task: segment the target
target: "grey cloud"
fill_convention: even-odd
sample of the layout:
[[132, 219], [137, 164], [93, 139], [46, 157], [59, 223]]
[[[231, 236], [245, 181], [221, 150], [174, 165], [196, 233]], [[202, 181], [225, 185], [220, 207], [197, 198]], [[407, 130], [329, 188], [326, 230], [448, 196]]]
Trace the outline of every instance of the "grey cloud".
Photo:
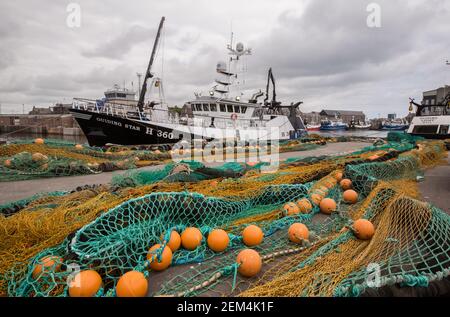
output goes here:
[[220, 1], [137, 1], [130, 5], [118, 0], [110, 0], [102, 3], [80, 0], [83, 15], [81, 29], [68, 29], [65, 25], [65, 3], [46, 0], [36, 2], [20, 1], [0, 3], [0, 98], [2, 102], [37, 103], [81, 96], [96, 98], [114, 84], [137, 82], [135, 73], [144, 71], [147, 64], [157, 25], [161, 15], [166, 15], [164, 71], [161, 75], [160, 59], [156, 62], [154, 70], [157, 76], [163, 75], [166, 96], [170, 104], [182, 104], [193, 96], [194, 91], [208, 90], [215, 79], [215, 62], [228, 58], [225, 46], [229, 38], [230, 23], [232, 19], [236, 39], [253, 48], [253, 55], [248, 58], [247, 88], [248, 94], [265, 86], [267, 68], [272, 66], [276, 77], [278, 97], [283, 101], [304, 100], [304, 109], [320, 111], [319, 107], [361, 109], [372, 115], [393, 111], [406, 113], [406, 101], [409, 96], [419, 98], [422, 91], [448, 83], [450, 67], [444, 65], [445, 59], [450, 59], [450, 43], [447, 39], [450, 26], [450, 3], [443, 0], [417, 0], [413, 1], [383, 0], [374, 1], [381, 5], [382, 28], [372, 29], [366, 27], [366, 5], [373, 1], [338, 0], [328, 1], [322, 0], [304, 1], [292, 0], [243, 2], [238, 0], [230, 0], [225, 6]]

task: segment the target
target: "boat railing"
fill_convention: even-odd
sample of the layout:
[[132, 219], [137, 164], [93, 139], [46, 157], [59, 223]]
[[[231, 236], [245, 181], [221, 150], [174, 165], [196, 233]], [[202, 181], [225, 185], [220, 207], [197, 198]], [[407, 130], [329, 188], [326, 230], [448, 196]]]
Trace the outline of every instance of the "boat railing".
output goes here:
[[160, 109], [156, 109], [140, 111], [135, 105], [129, 105], [113, 103], [109, 103], [104, 101], [79, 98], [75, 98], [72, 104], [72, 108], [112, 116], [120, 117], [128, 119], [137, 119], [143, 121], [152, 121], [161, 123], [180, 124], [191, 126], [199, 126], [205, 128], [212, 127], [224, 129], [231, 128], [266, 128], [266, 122], [257, 118], [233, 120], [230, 119], [214, 117], [214, 122], [212, 125], [212, 117], [208, 116], [203, 116], [197, 115], [184, 121], [177, 116], [169, 114], [167, 110]]
[[150, 111], [140, 111], [136, 106], [132, 105], [119, 104], [115, 103], [110, 103], [99, 100], [94, 100], [82, 98], [75, 98], [72, 104], [72, 108], [77, 109], [103, 114], [110, 116], [114, 116], [121, 117], [129, 119], [137, 119], [145, 121], [150, 121], [152, 115]]

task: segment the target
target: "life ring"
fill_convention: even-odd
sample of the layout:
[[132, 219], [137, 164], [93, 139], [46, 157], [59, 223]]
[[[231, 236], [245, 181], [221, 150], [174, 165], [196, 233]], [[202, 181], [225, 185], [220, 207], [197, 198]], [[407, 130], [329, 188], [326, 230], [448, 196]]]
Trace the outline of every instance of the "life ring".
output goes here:
[[237, 115], [238, 114], [234, 113], [232, 114], [231, 115], [231, 119], [233, 120], [237, 120]]

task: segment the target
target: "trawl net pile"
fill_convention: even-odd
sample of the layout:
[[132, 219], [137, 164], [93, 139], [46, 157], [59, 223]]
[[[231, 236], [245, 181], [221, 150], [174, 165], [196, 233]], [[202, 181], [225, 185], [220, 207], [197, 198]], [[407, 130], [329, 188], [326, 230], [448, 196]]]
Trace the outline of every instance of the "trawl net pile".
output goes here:
[[[260, 174], [258, 169], [235, 165], [222, 168], [235, 176], [204, 180], [192, 174], [199, 167], [194, 163], [184, 163], [185, 167], [171, 166], [161, 175], [161, 170], [141, 177], [133, 174], [115, 180], [116, 184], [63, 195], [43, 196], [6, 217], [0, 218], [0, 239], [1, 273], [5, 275], [1, 290], [10, 296], [69, 296], [67, 278], [71, 272], [72, 263], [84, 270], [95, 270], [101, 277], [102, 285], [96, 292], [95, 296], [115, 296], [118, 279], [131, 269], [142, 273], [148, 278], [148, 295], [196, 296], [200, 295], [243, 296], [359, 296], [371, 291], [368, 266], [375, 265], [381, 274], [377, 287], [402, 286], [424, 286], [447, 277], [450, 272], [450, 242], [447, 237], [450, 227], [450, 216], [429, 204], [420, 201], [416, 179], [423, 169], [439, 164], [446, 154], [443, 142], [418, 140], [391, 135], [389, 143], [369, 147], [349, 155], [330, 157], [301, 158], [284, 162], [276, 174]], [[161, 261], [163, 248], [172, 229], [181, 232], [187, 227], [199, 228], [203, 236], [202, 244], [192, 251], [182, 248], [174, 252], [170, 268], [155, 275], [146, 256], [150, 247], [158, 243], [163, 244], [156, 252], [156, 258]], [[252, 278], [244, 278], [237, 273], [236, 255], [245, 247], [240, 233], [248, 224], [255, 224], [264, 231], [263, 243], [253, 247], [261, 256], [263, 261], [261, 272]], [[216, 227], [226, 230], [231, 241], [224, 252], [214, 252], [206, 244], [207, 235]], [[353, 220], [368, 219], [376, 228], [371, 240], [357, 239], [352, 229]], [[358, 194], [358, 201], [353, 204], [343, 201], [343, 189], [333, 180], [341, 173], [352, 181], [353, 188]], [[297, 222], [305, 224], [310, 232], [309, 239], [300, 245], [288, 240], [288, 227]], [[319, 192], [322, 197], [332, 198], [337, 204], [337, 210], [329, 215], [319, 215], [320, 209], [314, 202]], [[299, 201], [305, 197], [313, 203], [310, 212], [286, 213], [283, 207], [286, 203]], [[36, 268], [47, 256], [52, 256], [53, 265], [46, 271], [36, 275]], [[179, 181], [181, 172], [191, 176], [188, 183]]]

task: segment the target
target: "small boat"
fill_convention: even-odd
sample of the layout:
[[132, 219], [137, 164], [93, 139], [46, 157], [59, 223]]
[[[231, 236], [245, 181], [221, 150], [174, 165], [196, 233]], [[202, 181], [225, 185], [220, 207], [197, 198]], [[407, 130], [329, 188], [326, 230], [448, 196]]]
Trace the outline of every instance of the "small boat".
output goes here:
[[359, 122], [357, 124], [356, 122], [353, 126], [354, 129], [369, 129], [371, 128], [371, 124], [368, 122], [362, 122], [364, 123]]
[[345, 130], [348, 129], [348, 125], [347, 124], [342, 122], [342, 120], [338, 119], [340, 120], [332, 120], [334, 121], [328, 120], [323, 120], [321, 123], [320, 130], [329, 131], [341, 130]]
[[400, 131], [408, 129], [409, 125], [408, 123], [404, 122], [402, 121], [404, 120], [398, 121], [387, 121], [383, 122], [381, 130], [389, 130]]
[[306, 130], [309, 131], [319, 131], [321, 126], [320, 124], [306, 124]]

